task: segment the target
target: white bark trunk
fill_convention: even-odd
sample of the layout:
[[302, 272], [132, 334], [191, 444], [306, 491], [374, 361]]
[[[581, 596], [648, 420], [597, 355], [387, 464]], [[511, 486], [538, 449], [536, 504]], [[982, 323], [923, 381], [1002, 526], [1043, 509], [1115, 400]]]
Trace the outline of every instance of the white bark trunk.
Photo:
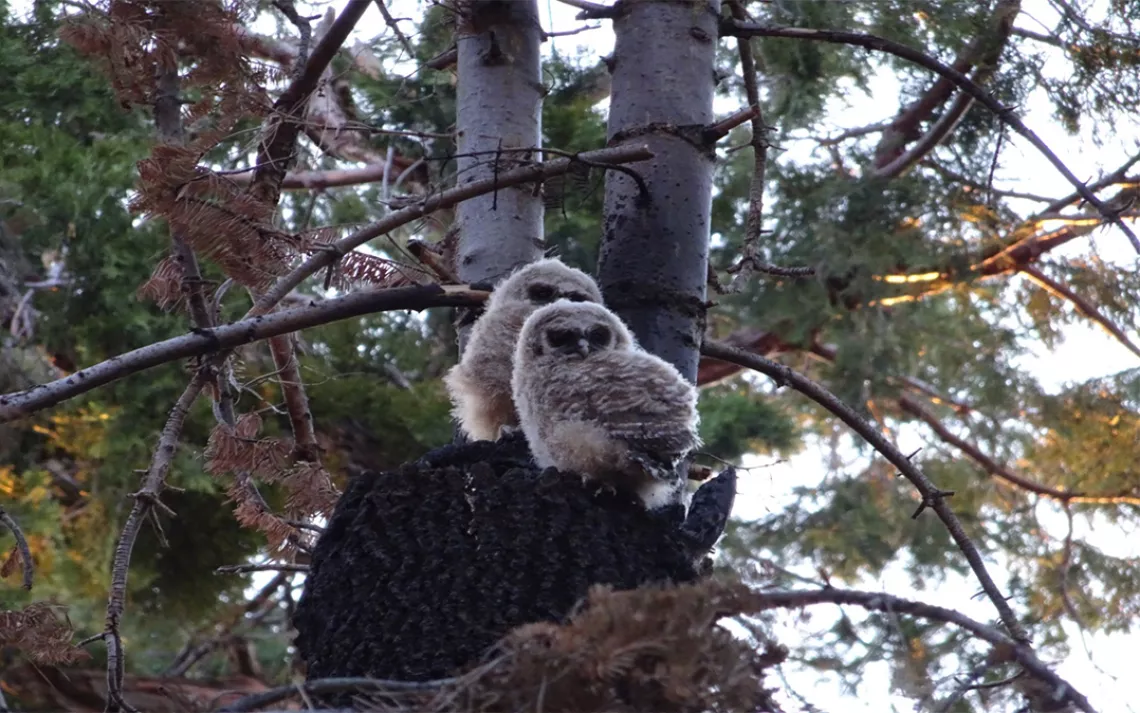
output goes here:
[[632, 142], [647, 142], [656, 158], [632, 166], [648, 183], [650, 202], [639, 201], [639, 187], [629, 176], [616, 172], [607, 173], [604, 230], [599, 261], [599, 280], [607, 302], [629, 325], [643, 347], [675, 365], [685, 377], [695, 382], [704, 318], [714, 154], [702, 135], [701, 128], [713, 122], [714, 63], [720, 0], [623, 0], [622, 15], [613, 21], [616, 38], [608, 134], [611, 146]]

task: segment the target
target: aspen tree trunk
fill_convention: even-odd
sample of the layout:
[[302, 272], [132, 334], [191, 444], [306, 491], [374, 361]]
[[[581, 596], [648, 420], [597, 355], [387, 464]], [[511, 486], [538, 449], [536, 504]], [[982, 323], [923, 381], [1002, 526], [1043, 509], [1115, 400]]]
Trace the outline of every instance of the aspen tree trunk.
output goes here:
[[[457, 119], [459, 184], [488, 178], [526, 159], [535, 160], [539, 156], [515, 151], [495, 155], [500, 150], [539, 147], [541, 143], [541, 105], [543, 93], [540, 70], [541, 30], [536, 0], [462, 0], [457, 3], [458, 88]], [[543, 250], [543, 203], [529, 186], [509, 188], [461, 203], [455, 213], [460, 232], [456, 262], [458, 277], [467, 282], [498, 281], [515, 266], [541, 258]]]
[[656, 158], [630, 166], [648, 183], [649, 201], [640, 200], [638, 184], [624, 173], [607, 172], [604, 229], [597, 273], [607, 304], [628, 323], [642, 347], [675, 365], [688, 380], [695, 381], [704, 321], [714, 155], [701, 130], [713, 121], [714, 63], [720, 0], [622, 0], [621, 15], [614, 20], [613, 88], [608, 121], [609, 146], [635, 142], [648, 144]]

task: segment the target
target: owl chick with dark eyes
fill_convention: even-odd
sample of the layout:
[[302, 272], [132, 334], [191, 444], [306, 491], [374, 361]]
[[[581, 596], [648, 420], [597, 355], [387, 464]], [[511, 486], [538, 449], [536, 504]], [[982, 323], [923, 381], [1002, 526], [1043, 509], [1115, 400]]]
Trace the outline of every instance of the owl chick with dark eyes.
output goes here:
[[492, 292], [483, 314], [473, 325], [467, 346], [459, 363], [446, 374], [444, 381], [453, 405], [453, 413], [461, 429], [470, 440], [497, 440], [505, 429], [516, 427], [519, 421], [511, 393], [512, 366], [517, 339], [525, 321], [535, 310], [560, 299], [576, 302], [602, 303], [602, 294], [591, 276], [554, 258], [547, 258], [525, 265], [500, 282]]
[[639, 348], [623, 321], [603, 305], [561, 300], [534, 312], [526, 321], [518, 340], [512, 386], [520, 423], [537, 465], [576, 473], [638, 496], [649, 510], [687, 502], [683, 462], [700, 443], [698, 432], [697, 391], [671, 364]]

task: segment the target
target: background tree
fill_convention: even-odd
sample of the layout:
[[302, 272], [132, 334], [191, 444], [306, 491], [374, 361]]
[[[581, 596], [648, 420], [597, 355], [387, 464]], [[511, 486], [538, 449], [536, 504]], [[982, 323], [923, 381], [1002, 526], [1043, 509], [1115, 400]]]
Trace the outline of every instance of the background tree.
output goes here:
[[[893, 438], [925, 445], [913, 460], [950, 499], [1041, 658], [1056, 660], [1073, 646], [1072, 624], [1089, 633], [1129, 632], [1139, 596], [1135, 559], [1099, 533], [1129, 533], [1140, 498], [1131, 452], [1139, 431], [1135, 368], [1051, 388], [1026, 368], [1033, 348], [1056, 348], [1071, 324], [1097, 324], [1133, 354], [1138, 284], [1133, 256], [1115, 262], [1102, 254], [1127, 239], [1074, 192], [1039, 195], [1015, 130], [951, 81], [865, 37], [871, 35], [922, 50], [980, 85], [1040, 132], [1048, 121], [1128, 152], [1088, 181], [1108, 210], [1135, 217], [1136, 149], [1108, 128], [1128, 126], [1138, 100], [1136, 7], [1047, 0], [1033, 3], [724, 3], [716, 46], [717, 99], [746, 123], [718, 141], [710, 224], [713, 285], [706, 336], [791, 365], [816, 379]], [[455, 184], [468, 161], [495, 175], [495, 161], [456, 157], [453, 10], [447, 4], [399, 5], [380, 15], [374, 2], [337, 3], [323, 19], [292, 3], [237, 3], [231, 15], [206, 3], [119, 2], [6, 7], [0, 54], [4, 178], [0, 179], [0, 382], [11, 393], [171, 336], [237, 320], [302, 257], [336, 263], [283, 297], [300, 306], [314, 295], [445, 279], [451, 254], [423, 244], [446, 244], [449, 208], [399, 226], [342, 258], [326, 245]], [[128, 675], [279, 681], [289, 673], [287, 618], [301, 575], [212, 574], [217, 567], [268, 558], [303, 568], [307, 535], [353, 467], [394, 467], [451, 436], [439, 375], [454, 361], [455, 328], [445, 311], [385, 312], [305, 330], [296, 362], [287, 342], [243, 347], [190, 407], [171, 463], [152, 459], [157, 437], [191, 377], [171, 363], [81, 394], [52, 409], [0, 424], [0, 503], [26, 533], [38, 570], [33, 592], [18, 590], [18, 559], [10, 556], [1, 608], [18, 612], [35, 600], [64, 603], [78, 638], [102, 632], [114, 554], [141, 478], [168, 467], [165, 506], [141, 524], [124, 593]], [[785, 586], [803, 579], [876, 588], [889, 572], [891, 593], [923, 599], [967, 572], [965, 560], [931, 512], [909, 520], [918, 503], [914, 489], [823, 408], [707, 357], [697, 369], [707, 451], [728, 461], [756, 455], [822, 455], [824, 477], [793, 491], [785, 506], [736, 525], [718, 563], [757, 584]], [[964, 692], [957, 681], [1000, 683], [1018, 668], [986, 662], [989, 649], [927, 621], [853, 611], [777, 638], [792, 649], [790, 708], [802, 681], [832, 678], [853, 686], [885, 661], [894, 693], [934, 710], [1014, 710], [1022, 703], [1013, 684]], [[542, 145], [570, 152], [603, 148], [609, 78], [592, 57], [553, 53], [543, 61]], [[596, 171], [545, 184], [545, 239], [570, 262], [592, 269], [603, 240], [601, 176]], [[69, 669], [50, 694], [6, 647], [5, 693], [34, 697], [101, 695], [91, 676]], [[163, 128], [158, 78], [174, 75], [183, 139]], [[842, 106], [870, 88], [881, 111], [872, 124], [847, 125]], [[328, 37], [352, 29], [352, 13], [363, 20], [344, 49], [331, 39], [326, 69], [310, 63]], [[968, 590], [949, 604], [984, 620], [995, 615]], [[614, 10], [575, 1], [589, 22]], [[621, 28], [654, 8], [636, 6], [614, 21]], [[89, 665], [99, 670], [106, 647], [93, 644]], [[765, 632], [784, 619], [769, 611], [759, 621]], [[673, 119], [690, 131], [712, 117]], [[143, 691], [148, 680], [127, 677], [127, 692]], [[619, 54], [613, 82], [627, 81]]]

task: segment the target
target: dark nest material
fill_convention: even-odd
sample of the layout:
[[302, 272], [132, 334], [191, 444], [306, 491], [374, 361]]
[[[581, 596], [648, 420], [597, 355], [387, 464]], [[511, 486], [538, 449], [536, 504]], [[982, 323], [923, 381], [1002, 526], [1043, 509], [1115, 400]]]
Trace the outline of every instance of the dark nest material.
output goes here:
[[[518, 435], [504, 440], [443, 447], [393, 472], [360, 474], [352, 480], [315, 548], [305, 590], [294, 616], [297, 648], [311, 679], [361, 677], [405, 681], [426, 681], [467, 673], [465, 679], [490, 666], [488, 675], [511, 677], [502, 666], [502, 646], [517, 646], [528, 629], [553, 642], [550, 624], [565, 623], [595, 584], [616, 590], [693, 582], [701, 578], [701, 561], [722, 532], [735, 490], [735, 474], [730, 470], [705, 483], [695, 497], [687, 519], [681, 512], [647, 513], [631, 498], [603, 490], [573, 475], [534, 469], [525, 442]], [[644, 653], [662, 654], [660, 640], [642, 651], [631, 638], [625, 657], [597, 663], [605, 670], [633, 671]], [[631, 692], [612, 690], [604, 697], [611, 709], [638, 710]], [[551, 646], [558, 660], [593, 655], [586, 649]], [[706, 637], [728, 636], [709, 621], [701, 624]], [[465, 695], [462, 710], [481, 705]], [[324, 701], [345, 706], [344, 694]], [[664, 622], [649, 626], [663, 636]], [[734, 648], [743, 664], [751, 659]]]

